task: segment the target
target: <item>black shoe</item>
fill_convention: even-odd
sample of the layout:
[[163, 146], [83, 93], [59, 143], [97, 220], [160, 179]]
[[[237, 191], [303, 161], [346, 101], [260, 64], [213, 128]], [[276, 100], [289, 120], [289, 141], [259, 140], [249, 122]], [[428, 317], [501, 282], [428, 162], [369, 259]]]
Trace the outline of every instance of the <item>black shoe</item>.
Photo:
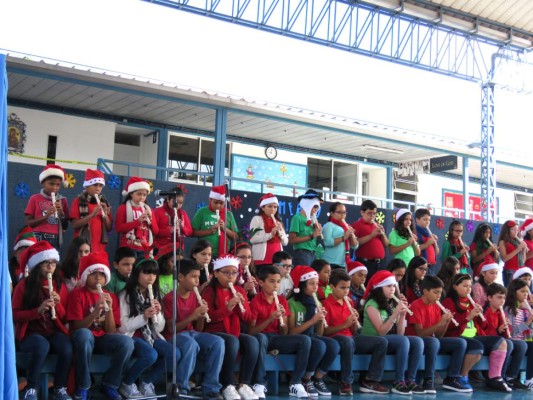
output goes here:
[[424, 393], [427, 394], [436, 394], [435, 383], [433, 379], [424, 379], [423, 385]]
[[403, 395], [411, 395], [412, 393], [406, 383], [402, 381], [398, 382], [393, 383], [391, 391], [393, 393]]
[[487, 388], [488, 387], [499, 391], [508, 392], [512, 392], [512, 390], [501, 377], [496, 377], [486, 381]]
[[412, 393], [413, 394], [425, 394], [426, 392], [424, 388], [416, 383], [416, 381], [406, 381], [406, 384], [409, 389]]
[[507, 385], [513, 389], [516, 390], [525, 390], [529, 391], [530, 390], [528, 386], [523, 384], [520, 380], [519, 378], [514, 378], [516, 379], [507, 380]]
[[317, 379], [313, 377], [312, 380], [315, 388], [319, 395], [324, 396], [331, 396], [332, 394], [330, 390], [327, 387], [322, 379]]
[[444, 379], [443, 384], [443, 388], [454, 391], [464, 393], [469, 393], [473, 391], [472, 387], [468, 383], [467, 379], [462, 379], [467, 382], [466, 383], [461, 381], [461, 377], [448, 377]]
[[224, 398], [220, 393], [216, 392], [210, 392], [208, 393], [203, 395], [204, 400], [205, 399], [209, 399], [224, 400]]

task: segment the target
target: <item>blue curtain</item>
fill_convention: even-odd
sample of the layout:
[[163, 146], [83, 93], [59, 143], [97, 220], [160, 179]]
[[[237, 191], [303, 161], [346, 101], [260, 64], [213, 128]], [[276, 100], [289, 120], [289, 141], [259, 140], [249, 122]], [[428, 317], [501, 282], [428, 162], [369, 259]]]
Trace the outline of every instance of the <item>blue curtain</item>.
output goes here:
[[15, 351], [9, 275], [8, 266], [9, 255], [8, 250], [7, 199], [7, 89], [6, 55], [0, 53], [0, 330], [2, 339], [0, 339], [0, 395], [2, 399], [9, 400], [14, 400], [18, 399], [18, 388], [15, 361]]

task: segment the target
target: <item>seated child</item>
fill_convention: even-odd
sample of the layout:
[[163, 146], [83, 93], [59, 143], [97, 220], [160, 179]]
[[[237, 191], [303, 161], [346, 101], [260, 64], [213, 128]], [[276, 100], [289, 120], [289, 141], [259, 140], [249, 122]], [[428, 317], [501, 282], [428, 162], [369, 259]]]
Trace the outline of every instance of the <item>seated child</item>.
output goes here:
[[119, 247], [116, 252], [113, 265], [113, 269], [109, 283], [105, 287], [106, 290], [117, 295], [123, 290], [136, 262], [136, 252], [129, 247]]
[[363, 264], [357, 261], [352, 261], [347, 263], [347, 271], [350, 278], [350, 290], [349, 295], [354, 304], [354, 308], [358, 311], [361, 305], [360, 302], [364, 294], [364, 286], [367, 277], [368, 271], [367, 267]]
[[287, 252], [283, 251], [275, 252], [272, 258], [273, 266], [277, 267], [280, 273], [281, 278], [280, 283], [279, 290], [279, 294], [287, 299], [289, 298], [292, 293], [294, 286], [290, 276], [290, 272], [293, 266], [292, 263], [292, 256]]

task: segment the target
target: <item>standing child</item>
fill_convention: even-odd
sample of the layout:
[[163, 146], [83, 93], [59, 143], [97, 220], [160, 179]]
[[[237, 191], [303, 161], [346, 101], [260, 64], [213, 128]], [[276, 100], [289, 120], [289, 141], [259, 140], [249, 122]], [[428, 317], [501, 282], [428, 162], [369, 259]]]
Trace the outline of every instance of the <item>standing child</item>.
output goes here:
[[493, 243], [492, 234], [492, 229], [490, 225], [486, 223], [481, 223], [476, 229], [473, 240], [470, 246], [470, 259], [474, 277], [478, 276], [480, 271], [479, 270], [480, 264], [486, 261], [490, 261], [498, 263], [500, 258], [497, 245]]
[[[220, 393], [221, 388], [219, 377], [224, 357], [224, 340], [212, 334], [202, 332], [208, 311], [208, 307], [205, 301], [199, 302], [192, 290], [198, 287], [201, 268], [195, 261], [188, 259], [182, 259], [178, 276], [179, 283], [176, 301], [177, 312], [176, 325], [176, 340], [182, 350], [191, 352], [193, 356], [193, 362], [189, 370], [178, 366], [178, 374], [180, 381], [187, 382], [194, 368], [196, 359], [202, 363], [196, 362], [197, 366], [202, 365], [202, 370], [204, 377], [201, 385], [204, 399], [223, 399]], [[169, 293], [163, 298], [164, 308], [164, 313], [167, 324], [165, 335], [170, 342], [172, 338], [173, 328], [173, 293]]]
[[105, 288], [108, 291], [117, 295], [125, 288], [128, 279], [132, 271], [136, 261], [136, 253], [131, 247], [121, 247], [116, 250], [113, 265], [113, 270], [111, 273], [111, 277]]
[[365, 265], [357, 261], [350, 261], [348, 265], [347, 271], [350, 278], [350, 288], [349, 295], [354, 304], [354, 308], [358, 311], [361, 305], [362, 307], [361, 300], [364, 294], [364, 286], [367, 276], [368, 271]]
[[281, 277], [279, 288], [279, 294], [287, 299], [289, 298], [293, 291], [294, 285], [290, 276], [290, 273], [293, 266], [292, 263], [292, 256], [288, 253], [284, 251], [280, 251], [275, 253], [272, 260], [275, 267], [277, 267]]
[[472, 276], [472, 271], [470, 267], [470, 248], [463, 242], [462, 237], [464, 228], [461, 222], [457, 220], [450, 222], [447, 239], [444, 243], [441, 255], [441, 260], [443, 261], [450, 256], [456, 257], [459, 261], [461, 266], [459, 271], [462, 273], [468, 273]]
[[420, 256], [421, 254], [417, 236], [413, 233], [414, 227], [412, 215], [410, 211], [404, 208], [396, 210], [396, 219], [394, 227], [389, 236], [389, 253], [395, 258], [401, 259], [405, 262], [406, 266], [414, 256]]
[[[382, 377], [387, 343], [383, 338], [363, 335], [355, 336], [359, 325], [358, 321], [359, 317], [352, 304], [346, 301], [349, 292], [350, 278], [343, 269], [333, 271], [331, 279], [332, 293], [324, 302], [324, 306], [327, 313], [326, 318], [328, 325], [325, 329], [325, 334], [336, 341], [340, 345], [341, 368], [341, 385], [339, 391], [340, 395], [352, 396], [352, 385], [354, 378], [352, 367], [352, 360], [354, 353], [360, 354], [373, 353], [366, 377], [359, 382], [361, 392], [366, 393], [386, 394], [390, 391], [379, 383]], [[381, 273], [377, 272], [374, 276]]]
[[152, 246], [154, 235], [157, 235], [159, 230], [157, 224], [153, 223], [151, 208], [145, 202], [147, 197], [150, 192], [150, 187], [148, 182], [138, 177], [131, 177], [122, 193], [125, 198], [123, 202], [118, 208], [116, 214], [115, 230], [120, 234], [120, 247], [128, 247], [134, 250], [136, 254], [136, 259], [144, 259], [146, 253], [150, 252]]
[[488, 299], [487, 290], [490, 285], [495, 282], [498, 276], [499, 269], [499, 265], [489, 260], [479, 266], [479, 278], [477, 282], [473, 285], [472, 290], [472, 297], [475, 302], [485, 308], [486, 303]]
[[[295, 368], [292, 372], [289, 384], [289, 396], [300, 398], [307, 398], [308, 394], [301, 382], [307, 369], [311, 347], [311, 339], [304, 335], [288, 335], [287, 314], [290, 313], [287, 301], [284, 296], [278, 296], [279, 308], [277, 304], [273, 293], [279, 291], [281, 276], [277, 268], [273, 266], [263, 266], [259, 272], [259, 284], [262, 291], [252, 300], [250, 305], [252, 317], [249, 327], [249, 333], [253, 335], [262, 334], [267, 337], [265, 343], [267, 347], [264, 352], [276, 349], [283, 354], [296, 354]], [[260, 365], [258, 381], [263, 386], [266, 381], [266, 373], [263, 365]], [[255, 389], [263, 389], [259, 387]]]
[[291, 277], [296, 286], [289, 301], [290, 312], [288, 319], [289, 334], [302, 334], [311, 338], [311, 347], [310, 356], [302, 383], [310, 397], [327, 396], [332, 395], [323, 380], [335, 358], [339, 354], [340, 346], [335, 340], [323, 336], [324, 331], [325, 311], [323, 307], [318, 307], [313, 298], [318, 289], [319, 276], [317, 272], [308, 266], [296, 266], [291, 272]]
[[[62, 167], [52, 164], [48, 164], [38, 177], [41, 184], [41, 190], [39, 194], [35, 194], [31, 196], [24, 212], [26, 217], [26, 222], [33, 230], [38, 241], [46, 240], [59, 251], [62, 245], [62, 238], [63, 232], [67, 229], [69, 218], [68, 204], [67, 200], [59, 195], [60, 186], [68, 187], [68, 183], [66, 178], [66, 174]], [[52, 203], [52, 193], [56, 200], [55, 203]]]
[[81, 258], [89, 254], [91, 250], [90, 242], [86, 238], [78, 236], [72, 240], [67, 250], [64, 261], [62, 263], [60, 269], [62, 281], [65, 285], [69, 294], [78, 284], [78, 278], [79, 262]]
[[525, 220], [520, 229], [520, 233], [523, 239], [523, 241], [526, 245], [528, 250], [526, 254], [526, 258], [524, 264], [526, 266], [533, 268], [533, 219], [529, 218]]
[[407, 288], [406, 297], [408, 304], [413, 303], [416, 299], [420, 298], [423, 294], [421, 284], [425, 277], [428, 272], [429, 267], [426, 259], [420, 256], [415, 256], [410, 262], [408, 266], [406, 275], [405, 280]]
[[444, 285], [443, 298], [445, 298], [450, 289], [452, 280], [454, 276], [460, 273], [461, 266], [459, 260], [453, 256], [449, 256], [443, 261], [440, 269], [437, 275], [442, 281]]
[[329, 222], [324, 225], [323, 231], [325, 251], [322, 257], [325, 260], [334, 268], [342, 268], [346, 270], [348, 264], [351, 260], [351, 252], [357, 248], [358, 244], [353, 228], [346, 223], [346, 219], [347, 213], [345, 205], [340, 202], [336, 202], [331, 204], [329, 211]]
[[[263, 344], [259, 342], [258, 338], [242, 333], [240, 328], [241, 322], [248, 323], [251, 319], [250, 309], [245, 290], [235, 284], [238, 272], [239, 259], [230, 255], [221, 255], [214, 263], [214, 275], [209, 284], [202, 293], [202, 297], [207, 303], [211, 322], [206, 324], [204, 330], [221, 337], [225, 343], [225, 353], [220, 378], [221, 383], [224, 388], [222, 394], [226, 400], [257, 400], [258, 397], [251, 387], [253, 376], [258, 364], [262, 364], [264, 359]], [[240, 373], [239, 377], [240, 383], [236, 391], [234, 373], [237, 362], [238, 352], [241, 356]], [[231, 285], [235, 291], [235, 295], [231, 289]]]
[[107, 201], [101, 193], [105, 184], [105, 179], [103, 173], [97, 170], [87, 169], [85, 175], [85, 179], [83, 183], [84, 190], [73, 202], [71, 206], [70, 213], [74, 230], [74, 237], [79, 236], [83, 237], [89, 241], [94, 252], [99, 252], [106, 251], [106, 247], [108, 242], [108, 233], [112, 228], [112, 220], [111, 209]]
[[318, 273], [319, 279], [319, 284], [318, 288], [317, 295], [320, 301], [324, 300], [328, 297], [332, 290], [329, 285], [329, 281], [331, 274], [331, 268], [330, 264], [326, 261], [321, 259], [319, 259], [312, 262], [311, 267]]
[[75, 357], [75, 378], [76, 386], [75, 399], [86, 400], [91, 383], [91, 379], [89, 370], [92, 353], [109, 354], [111, 358], [110, 367], [103, 376], [101, 390], [109, 400], [121, 400], [122, 398], [118, 391], [121, 383], [122, 373], [134, 349], [133, 339], [125, 335], [117, 334], [117, 327], [120, 323], [120, 311], [117, 297], [112, 293], [98, 289], [109, 282], [110, 276], [107, 252], [89, 254], [80, 260], [79, 277], [79, 285], [69, 294], [67, 310], [67, 318], [72, 332], [71, 336]]
[[501, 259], [505, 263], [503, 269], [503, 280], [504, 286], [508, 286], [512, 280], [512, 276], [517, 269], [524, 265], [525, 259], [524, 255], [528, 245], [519, 239], [519, 228], [515, 221], [509, 220], [502, 225], [498, 241], [498, 248], [501, 255]]
[[426, 259], [428, 264], [428, 275], [435, 275], [435, 269], [436, 261], [440, 250], [438, 244], [438, 237], [430, 231], [431, 214], [429, 209], [423, 208], [416, 210], [415, 215], [416, 227], [416, 231], [418, 238], [419, 247], [420, 251], [420, 255]]
[[[48, 352], [52, 352], [58, 354], [58, 359], [54, 376], [54, 391], [53, 395], [55, 400], [70, 400], [66, 390], [69, 367], [72, 359], [72, 346], [68, 338], [68, 332], [64, 325], [66, 318], [67, 292], [59, 277], [56, 266], [59, 261], [59, 254], [48, 242], [42, 241], [26, 249], [21, 256], [21, 263], [27, 266], [30, 274], [15, 287], [12, 304], [17, 347], [21, 352], [30, 354], [31, 359], [27, 373], [27, 388], [24, 396], [24, 400], [38, 400], [37, 390], [39, 377]], [[52, 289], [49, 288], [48, 273], [52, 276]]]
[[317, 238], [321, 236], [322, 226], [316, 220], [320, 207], [323, 200], [315, 190], [308, 189], [305, 194], [298, 197], [298, 201], [300, 209], [299, 213], [294, 215], [290, 224], [289, 242], [293, 247], [293, 260], [295, 265], [299, 265], [310, 266], [316, 258], [316, 252], [318, 248]]
[[258, 210], [256, 211], [259, 215], [253, 217], [250, 226], [251, 237], [250, 241], [252, 245], [252, 253], [256, 266], [265, 265], [272, 265], [272, 258], [275, 253], [283, 250], [283, 246], [288, 245], [288, 237], [285, 231], [278, 212], [278, 199], [272, 193], [267, 193], [261, 197]]

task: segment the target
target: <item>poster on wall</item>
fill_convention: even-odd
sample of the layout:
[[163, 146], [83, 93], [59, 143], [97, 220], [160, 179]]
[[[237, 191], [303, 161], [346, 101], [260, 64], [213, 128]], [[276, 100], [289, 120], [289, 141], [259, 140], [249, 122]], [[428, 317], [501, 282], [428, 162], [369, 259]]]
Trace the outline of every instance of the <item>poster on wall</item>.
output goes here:
[[[297, 189], [297, 187], [307, 187], [307, 166], [277, 161], [266, 160], [257, 158], [238, 155], [233, 155], [232, 158], [231, 189], [260, 193], [265, 193], [269, 192], [277, 195], [292, 196], [297, 196], [305, 192], [301, 189]], [[267, 182], [263, 186], [263, 191], [261, 183], [257, 183], [257, 181]]]
[[[478, 214], [471, 214], [465, 217], [462, 212], [448, 210], [444, 210], [444, 216], [456, 218], [464, 218], [474, 220], [484, 220], [479, 213], [481, 212], [481, 196], [477, 195], [469, 195], [469, 211], [477, 213]], [[443, 206], [447, 208], [454, 208], [463, 209], [463, 194], [460, 192], [445, 190], [443, 192]], [[496, 210], [498, 210], [497, 199], [496, 200]]]

